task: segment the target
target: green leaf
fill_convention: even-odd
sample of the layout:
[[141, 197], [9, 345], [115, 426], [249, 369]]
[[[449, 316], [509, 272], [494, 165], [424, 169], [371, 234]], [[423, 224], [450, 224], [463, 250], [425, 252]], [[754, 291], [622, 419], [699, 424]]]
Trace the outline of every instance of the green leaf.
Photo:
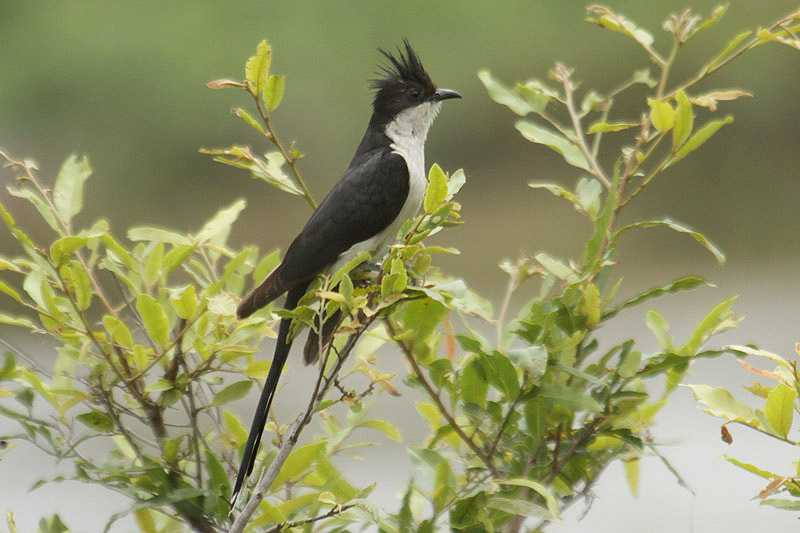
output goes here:
[[151, 509], [145, 508], [138, 508], [133, 513], [136, 524], [140, 533], [158, 533], [158, 529]]
[[280, 257], [280, 249], [274, 249], [263, 257], [258, 263], [253, 271], [252, 276], [253, 280], [260, 284], [274, 268], [281, 262]]
[[723, 119], [712, 121], [706, 124], [702, 127], [693, 135], [675, 152], [675, 156], [665, 168], [667, 168], [685, 157], [690, 153], [698, 148], [703, 144], [723, 126], [729, 124], [734, 120], [733, 116], [729, 115]]
[[696, 400], [709, 407], [703, 410], [713, 416], [727, 420], [740, 422], [758, 429], [763, 427], [761, 423], [756, 416], [755, 412], [750, 407], [735, 400], [729, 391], [723, 388], [699, 384], [697, 385], [687, 384], [680, 385], [691, 389], [694, 395]]
[[508, 398], [516, 398], [520, 391], [520, 386], [515, 367], [511, 363], [509, 357], [499, 352], [495, 352], [485, 355], [479, 359], [483, 367], [488, 382], [503, 393]]
[[774, 473], [760, 469], [756, 467], [751, 464], [745, 463], [739, 460], [729, 456], [723, 455], [722, 458], [739, 467], [749, 472], [759, 476], [765, 479], [771, 480], [777, 476]]
[[92, 173], [92, 169], [86, 156], [80, 158], [75, 154], [71, 154], [63, 163], [56, 179], [53, 191], [53, 201], [61, 218], [67, 222], [82, 209], [82, 203], [84, 183]]
[[751, 36], [753, 32], [751, 30], [748, 30], [736, 35], [726, 46], [708, 65], [706, 69], [713, 67], [725, 59], [727, 55], [737, 48], [744, 40]]
[[591, 124], [586, 133], [592, 134], [597, 133], [614, 132], [621, 131], [642, 126], [638, 123], [622, 122], [617, 122], [609, 123], [601, 121], [598, 121]]
[[685, 91], [681, 90], [676, 94], [675, 99], [677, 104], [675, 112], [675, 122], [673, 132], [673, 147], [676, 148], [682, 145], [689, 137], [692, 131], [694, 117], [692, 109], [692, 105]]
[[141, 241], [156, 242], [165, 242], [178, 245], [191, 245], [192, 243], [188, 238], [178, 233], [158, 228], [146, 227], [136, 227], [129, 230], [127, 234], [128, 239], [135, 242]]
[[5, 324], [18, 326], [33, 330], [37, 329], [34, 323], [27, 318], [17, 317], [11, 316], [4, 313], [0, 313], [0, 324]]
[[785, 438], [791, 428], [793, 418], [794, 404], [797, 397], [797, 392], [793, 389], [782, 383], [780, 383], [771, 391], [767, 399], [764, 410], [768, 421], [777, 434]]
[[701, 233], [695, 231], [677, 222], [667, 219], [661, 220], [643, 221], [627, 225], [621, 228], [615, 232], [612, 238], [613, 241], [618, 240], [621, 235], [628, 231], [638, 228], [665, 227], [677, 232], [689, 235], [714, 255], [720, 265], [725, 263], [725, 256], [720, 249]]
[[639, 470], [640, 461], [638, 457], [636, 457], [622, 462], [625, 472], [626, 480], [628, 484], [631, 494], [634, 498], [638, 498], [639, 483], [640, 475], [640, 468]]
[[60, 275], [64, 281], [67, 288], [73, 296], [76, 305], [79, 311], [83, 311], [89, 307], [93, 293], [89, 277], [83, 265], [77, 261], [73, 261], [61, 267], [59, 271]]
[[586, 394], [581, 390], [566, 386], [548, 383], [541, 384], [540, 394], [547, 399], [550, 405], [562, 406], [567, 408], [574, 412], [585, 411], [596, 413], [602, 412], [603, 408], [601, 404], [594, 398]]
[[252, 387], [252, 381], [248, 380], [244, 380], [232, 384], [226, 387], [214, 395], [212, 402], [213, 405], [218, 406], [240, 399], [246, 396]]
[[446, 200], [449, 201], [457, 194], [466, 182], [466, 177], [465, 173], [462, 169], [458, 169], [450, 176], [447, 182], [447, 186], [448, 190], [447, 193]]
[[318, 457], [324, 456], [325, 453], [326, 441], [321, 441], [297, 448], [291, 452], [280, 472], [271, 486], [273, 491], [282, 486], [288, 481], [296, 478], [307, 471], [314, 463]]
[[794, 511], [800, 511], [800, 501], [796, 500], [792, 500], [776, 498], [771, 498], [767, 499], [760, 500], [760, 505], [767, 505], [778, 509]]
[[675, 112], [669, 103], [657, 100], [658, 99], [648, 98], [648, 104], [651, 108], [650, 115], [651, 122], [655, 128], [662, 132], [666, 132], [673, 128], [675, 121]]
[[622, 310], [639, 304], [647, 300], [669, 293], [675, 293], [680, 291], [689, 290], [702, 286], [712, 286], [706, 280], [692, 276], [680, 279], [665, 286], [651, 289], [632, 298], [604, 314], [602, 318], [607, 319], [614, 316]]
[[180, 289], [170, 290], [170, 297], [172, 305], [179, 317], [187, 320], [192, 319], [197, 311], [198, 303], [196, 292], [194, 285], [188, 285]]
[[87, 245], [88, 240], [86, 237], [70, 236], [66, 236], [54, 241], [50, 248], [50, 256], [55, 264], [59, 266], [65, 263], [68, 259], [71, 253]]
[[245, 70], [247, 83], [256, 94], [260, 94], [265, 90], [269, 76], [272, 50], [267, 41], [263, 39], [257, 47], [256, 54], [252, 56], [247, 60]]
[[567, 163], [591, 173], [594, 172], [586, 158], [578, 146], [560, 134], [545, 127], [529, 121], [524, 120], [520, 120], [515, 123], [515, 126], [525, 138], [532, 142], [545, 145], [562, 155]]
[[541, 345], [533, 345], [523, 348], [513, 349], [508, 352], [509, 359], [516, 365], [524, 370], [528, 373], [528, 379], [537, 379], [544, 375], [547, 367], [548, 354], [546, 348]]
[[601, 196], [603, 188], [599, 180], [589, 177], [583, 177], [578, 180], [576, 187], [576, 194], [581, 206], [586, 213], [594, 219], [597, 217], [601, 204]]
[[136, 307], [141, 317], [147, 331], [151, 339], [162, 347], [166, 346], [169, 341], [169, 324], [167, 316], [161, 304], [148, 294], [140, 294], [137, 298]]
[[633, 39], [638, 43], [655, 58], [660, 59], [651, 48], [653, 41], [653, 36], [648, 32], [635, 25], [632, 21], [625, 17], [612, 11], [608, 7], [597, 5], [592, 5], [587, 8], [587, 12], [595, 17], [588, 16], [586, 20], [595, 24], [603, 28], [621, 33]]
[[110, 433], [114, 428], [114, 424], [110, 416], [104, 413], [97, 411], [91, 411], [89, 412], [80, 414], [76, 416], [76, 419], [83, 424], [93, 430], [104, 433]]
[[542, 266], [559, 279], [571, 282], [577, 281], [577, 274], [567, 265], [561, 261], [550, 256], [544, 252], [540, 252], [534, 257]]
[[473, 358], [464, 368], [460, 376], [459, 383], [461, 396], [461, 400], [465, 403], [473, 403], [485, 408], [486, 402], [486, 396], [488, 389], [488, 382], [482, 366], [477, 359]]
[[204, 242], [210, 240], [224, 232], [229, 231], [231, 226], [236, 220], [241, 212], [246, 206], [246, 201], [243, 199], [238, 199], [229, 206], [218, 211], [203, 227], [197, 235], [197, 241]]
[[472, 497], [466, 498], [458, 499], [449, 514], [450, 524], [453, 528], [460, 530], [480, 524], [486, 519], [487, 513], [486, 508], [488, 500], [485, 492], [480, 492]]
[[436, 467], [436, 473], [434, 483], [434, 488], [432, 496], [432, 502], [436, 512], [444, 510], [449, 502], [455, 494], [456, 488], [456, 480], [449, 462], [445, 460], [440, 462]]
[[240, 118], [253, 129], [264, 135], [266, 135], [264, 128], [260, 122], [259, 122], [253, 117], [244, 109], [239, 107], [233, 110], [233, 114]]
[[668, 336], [669, 327], [667, 321], [656, 310], [648, 310], [646, 317], [646, 323], [648, 327], [653, 333], [660, 348], [665, 351], [672, 351], [674, 348], [672, 338]]
[[583, 207], [576, 195], [559, 185], [552, 183], [530, 182], [528, 186], [535, 189], [544, 189], [550, 192], [554, 195], [558, 197], [564, 198], [573, 203], [577, 209], [583, 209]]
[[[30, 189], [19, 187], [14, 187], [8, 186], [7, 189], [12, 196], [28, 200], [37, 210], [45, 222], [59, 235], [65, 235], [56, 213], [51, 208], [40, 196]], [[13, 229], [13, 226], [9, 226], [17, 238], [26, 244], [27, 237], [21, 231]]]
[[487, 505], [489, 508], [499, 510], [516, 516], [517, 515], [535, 518], [541, 520], [549, 521], [555, 518], [549, 510], [542, 506], [526, 500], [505, 498], [506, 497], [492, 496], [489, 500]]
[[369, 419], [359, 423], [357, 427], [361, 427], [373, 429], [382, 433], [391, 439], [397, 442], [402, 442], [402, 438], [399, 430], [386, 421], [378, 419]]
[[707, 340], [712, 336], [732, 328], [737, 324], [740, 319], [736, 318], [731, 308], [738, 296], [734, 296], [717, 305], [707, 314], [696, 328], [691, 338], [679, 351], [680, 355], [685, 356], [692, 356], [696, 354]]
[[277, 108], [281, 101], [283, 96], [285, 83], [285, 76], [281, 75], [270, 75], [264, 91], [264, 100], [267, 108], [270, 112]]
[[478, 72], [478, 77], [485, 87], [490, 98], [499, 104], [507, 106], [511, 111], [521, 116], [529, 114], [533, 109], [530, 104], [515, 91], [505, 86], [494, 78], [492, 76], [488, 70], [482, 70]]
[[0, 292], [4, 293], [21, 303], [23, 303], [23, 299], [17, 291], [8, 285], [4, 282], [0, 280]]
[[223, 412], [223, 424], [227, 432], [232, 436], [236, 443], [240, 445], [246, 441], [248, 437], [248, 433], [241, 421], [232, 413], [226, 409]]
[[406, 331], [413, 333], [413, 338], [418, 342], [425, 342], [433, 333], [445, 315], [447, 310], [445, 306], [439, 302], [428, 298], [411, 301], [406, 305], [406, 309], [403, 315], [403, 324]]
[[126, 324], [114, 316], [107, 314], [103, 316], [103, 322], [104, 326], [113, 340], [123, 347], [129, 350], [133, 348], [133, 338]]
[[446, 177], [444, 172], [439, 165], [434, 163], [428, 175], [428, 182], [424, 202], [424, 209], [426, 213], [430, 213], [436, 210], [444, 202], [447, 195], [448, 189]]
[[584, 250], [584, 263], [585, 267], [591, 267], [591, 271], [599, 271], [602, 261], [599, 260], [600, 253], [608, 235], [613, 215], [616, 211], [618, 200], [618, 193], [621, 176], [620, 172], [615, 172], [612, 181], [603, 209], [599, 217], [594, 220], [594, 231], [592, 237], [587, 243]]
[[500, 481], [501, 484], [508, 485], [523, 486], [531, 489], [538, 494], [542, 496], [553, 519], [558, 523], [562, 523], [559, 513], [559, 508], [558, 501], [552, 491], [543, 485], [533, 480], [522, 478], [515, 478], [507, 480]]

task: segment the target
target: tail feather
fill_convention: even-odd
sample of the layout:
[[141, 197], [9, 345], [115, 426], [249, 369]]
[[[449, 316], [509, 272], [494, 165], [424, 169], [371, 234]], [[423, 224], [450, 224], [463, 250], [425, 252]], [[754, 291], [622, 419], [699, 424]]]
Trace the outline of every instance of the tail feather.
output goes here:
[[252, 290], [248, 296], [241, 302], [237, 309], [237, 318], [242, 319], [248, 317], [280, 296], [290, 288], [281, 283], [280, 275], [283, 264], [281, 264], [273, 270], [259, 286]]
[[[273, 359], [252, 423], [232, 495], [231, 506], [235, 504], [238, 495], [244, 484], [246, 478], [252, 473], [261, 439], [275, 391], [292, 343], [288, 338], [291, 323], [291, 319], [284, 318], [281, 321]], [[295, 308], [299, 300], [305, 293], [308, 283], [304, 283], [299, 286], [293, 288], [288, 292], [284, 308], [290, 310]], [[255, 289], [245, 301], [256, 300], [253, 296], [259, 289]], [[265, 282], [272, 278], [271, 274]]]
[[[323, 350], [329, 345], [333, 338], [335, 332], [342, 321], [343, 317], [342, 310], [339, 309], [331, 315], [323, 318], [323, 324], [321, 328], [319, 326], [319, 316], [315, 320], [317, 327], [322, 333], [322, 340], [321, 345]], [[310, 365], [316, 362], [320, 353], [320, 337], [313, 329], [309, 329], [307, 340], [304, 347], [304, 361], [306, 365]]]

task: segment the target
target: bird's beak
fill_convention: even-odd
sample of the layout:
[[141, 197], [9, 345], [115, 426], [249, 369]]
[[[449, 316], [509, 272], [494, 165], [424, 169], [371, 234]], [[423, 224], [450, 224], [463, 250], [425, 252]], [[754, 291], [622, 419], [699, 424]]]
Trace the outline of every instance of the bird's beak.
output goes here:
[[448, 99], [462, 98], [461, 94], [454, 90], [442, 88], [435, 90], [433, 97], [434, 101], [440, 101]]

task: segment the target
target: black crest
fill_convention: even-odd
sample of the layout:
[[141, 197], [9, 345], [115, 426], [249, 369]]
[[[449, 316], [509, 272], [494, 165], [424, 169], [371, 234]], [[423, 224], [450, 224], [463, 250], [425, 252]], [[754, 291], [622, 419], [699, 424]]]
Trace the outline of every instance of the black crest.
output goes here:
[[382, 68], [379, 73], [382, 77], [372, 80], [371, 85], [376, 91], [374, 102], [375, 112], [391, 116], [404, 109], [420, 103], [432, 97], [436, 91], [436, 87], [425, 70], [418, 56], [408, 41], [403, 39], [404, 50], [399, 48], [396, 55], [379, 48], [379, 51], [390, 63]]

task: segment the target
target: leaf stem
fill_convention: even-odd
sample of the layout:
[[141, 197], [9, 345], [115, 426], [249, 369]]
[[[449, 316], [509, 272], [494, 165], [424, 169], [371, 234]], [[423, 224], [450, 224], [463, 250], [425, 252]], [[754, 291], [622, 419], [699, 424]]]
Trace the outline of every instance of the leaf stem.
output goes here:
[[250, 93], [254, 100], [259, 114], [265, 125], [267, 130], [267, 138], [279, 151], [289, 167], [298, 183], [303, 191], [304, 197], [308, 204], [315, 210], [318, 205], [308, 187], [297, 168], [297, 159], [287, 151], [277, 136], [271, 122], [271, 115], [265, 109], [259, 95], [249, 88], [245, 89]]
[[611, 182], [605, 174], [587, 144], [582, 128], [579, 115], [574, 105], [574, 100], [573, 95], [575, 87], [570, 78], [570, 74], [567, 68], [560, 63], [556, 65], [557, 75], [564, 86], [565, 94], [565, 104], [574, 129], [575, 140], [589, 163], [594, 173], [607, 189], [611, 187]]

